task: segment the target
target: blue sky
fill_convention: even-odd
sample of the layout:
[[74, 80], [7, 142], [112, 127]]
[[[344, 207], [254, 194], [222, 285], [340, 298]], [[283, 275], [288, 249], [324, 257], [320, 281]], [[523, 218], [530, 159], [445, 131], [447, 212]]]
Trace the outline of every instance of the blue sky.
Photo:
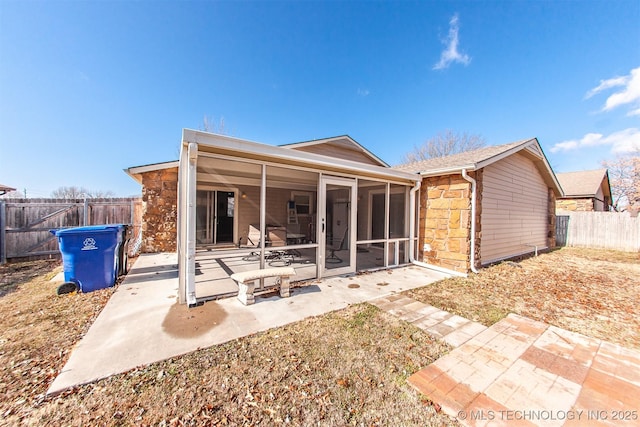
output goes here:
[[640, 143], [640, 3], [636, 1], [526, 1], [350, 2], [66, 1], [0, 1], [0, 183], [27, 191], [28, 197], [46, 197], [58, 187], [75, 185], [125, 196], [140, 194], [140, 186], [123, 172], [123, 168], [176, 159], [182, 128], [202, 128], [204, 116], [225, 122], [225, 132], [233, 136], [274, 145], [348, 134], [390, 164], [398, 164], [406, 152], [445, 129], [482, 135], [491, 146], [537, 136], [556, 172], [591, 169]]

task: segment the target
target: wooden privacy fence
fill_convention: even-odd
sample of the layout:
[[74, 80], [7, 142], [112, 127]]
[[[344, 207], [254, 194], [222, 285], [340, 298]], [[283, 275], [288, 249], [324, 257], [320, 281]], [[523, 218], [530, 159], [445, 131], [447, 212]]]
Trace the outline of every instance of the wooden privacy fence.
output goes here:
[[556, 246], [566, 246], [567, 242], [567, 236], [569, 217], [568, 215], [556, 215]]
[[27, 258], [31, 259], [51, 256], [59, 254], [57, 239], [48, 230], [91, 225], [122, 224], [128, 224], [133, 226], [132, 238], [129, 244], [129, 252], [132, 253], [136, 243], [141, 238], [142, 204], [141, 198], [106, 198], [102, 199], [68, 200], [62, 199], [0, 199], [0, 263], [10, 259]]
[[572, 212], [556, 216], [556, 237], [558, 246], [569, 246], [610, 249], [633, 252], [640, 251], [640, 217], [632, 217], [628, 213], [608, 212]]

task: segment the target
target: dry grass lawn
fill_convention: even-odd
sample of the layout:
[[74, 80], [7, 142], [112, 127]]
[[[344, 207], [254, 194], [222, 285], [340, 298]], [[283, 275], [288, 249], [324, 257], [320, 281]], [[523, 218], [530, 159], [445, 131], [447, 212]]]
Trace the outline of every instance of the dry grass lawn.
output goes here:
[[611, 251], [573, 248], [564, 248], [516, 263], [506, 262], [481, 270], [479, 275], [445, 280], [426, 287], [406, 292], [413, 298], [490, 326], [512, 312], [593, 337], [611, 341], [632, 348], [640, 348], [640, 254]]
[[[48, 398], [43, 395], [66, 361], [73, 346], [83, 336], [112, 293], [112, 289], [57, 297], [50, 279], [60, 268], [58, 262], [43, 261], [0, 266], [0, 396], [0, 425], [450, 425], [456, 424], [407, 387], [406, 377], [450, 350], [414, 327], [368, 304], [359, 305], [143, 367]], [[466, 279], [448, 279], [408, 293], [414, 298], [488, 325], [513, 312], [585, 334], [613, 341], [629, 347], [640, 348], [640, 260], [637, 254], [567, 248], [516, 263], [502, 263]]]
[[112, 293], [111, 288], [91, 293], [55, 296], [55, 285], [48, 281], [58, 269], [57, 263], [45, 262], [0, 266], [0, 396], [0, 424], [17, 425], [395, 425], [456, 425], [418, 395], [405, 382], [409, 375], [449, 351], [447, 346], [434, 340], [418, 329], [368, 304], [356, 305], [344, 310], [313, 318], [154, 364], [68, 391], [56, 397], [46, 398], [44, 394], [58, 372], [63, 366], [73, 345], [81, 338]]

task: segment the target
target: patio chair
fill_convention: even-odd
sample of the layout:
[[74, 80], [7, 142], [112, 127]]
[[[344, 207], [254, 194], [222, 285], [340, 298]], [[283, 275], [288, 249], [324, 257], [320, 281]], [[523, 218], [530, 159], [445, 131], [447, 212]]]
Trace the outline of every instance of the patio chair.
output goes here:
[[325, 262], [335, 264], [343, 262], [343, 260], [335, 254], [337, 251], [341, 251], [346, 249], [349, 228], [347, 227], [344, 231], [343, 235], [339, 242], [336, 242], [334, 239], [332, 246], [328, 247], [330, 251], [330, 255], [327, 257]]
[[259, 248], [260, 246], [261, 233], [260, 230], [259, 225], [250, 224], [248, 233], [247, 238], [247, 245], [252, 247]]
[[284, 246], [287, 244], [286, 237], [287, 232], [285, 227], [275, 226], [268, 226], [268, 242], [270, 242], [269, 246], [275, 247]]
[[306, 234], [300, 233], [300, 224], [288, 224], [286, 228], [286, 233], [287, 244], [303, 244], [306, 237]]

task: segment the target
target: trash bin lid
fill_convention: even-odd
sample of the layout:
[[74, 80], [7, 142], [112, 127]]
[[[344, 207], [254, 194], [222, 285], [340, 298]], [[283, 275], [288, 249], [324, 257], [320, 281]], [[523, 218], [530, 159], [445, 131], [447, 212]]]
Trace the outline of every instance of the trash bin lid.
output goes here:
[[105, 225], [87, 226], [62, 229], [55, 231], [55, 236], [57, 237], [65, 235], [79, 234], [92, 233], [100, 233], [113, 232], [121, 229], [121, 225], [117, 224], [113, 225]]

